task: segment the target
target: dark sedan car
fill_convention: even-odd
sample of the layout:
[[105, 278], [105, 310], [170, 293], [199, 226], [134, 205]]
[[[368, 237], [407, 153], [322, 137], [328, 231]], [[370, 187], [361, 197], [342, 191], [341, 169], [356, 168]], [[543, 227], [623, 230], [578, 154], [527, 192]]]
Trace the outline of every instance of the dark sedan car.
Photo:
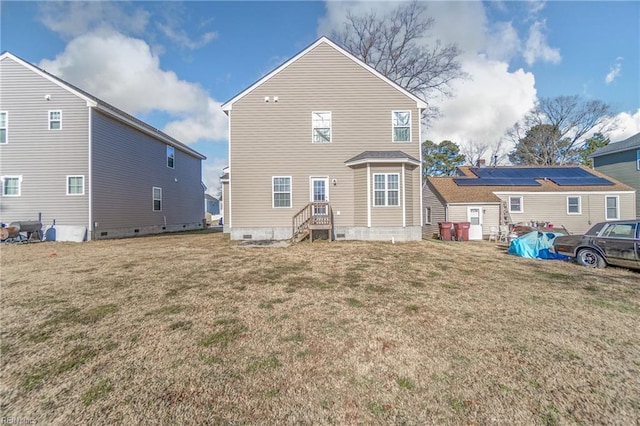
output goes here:
[[553, 248], [556, 253], [563, 254], [575, 258], [578, 263], [584, 266], [601, 268], [610, 265], [640, 270], [640, 220], [619, 220], [599, 223], [595, 225], [583, 235], [575, 235], [556, 237], [553, 243]]

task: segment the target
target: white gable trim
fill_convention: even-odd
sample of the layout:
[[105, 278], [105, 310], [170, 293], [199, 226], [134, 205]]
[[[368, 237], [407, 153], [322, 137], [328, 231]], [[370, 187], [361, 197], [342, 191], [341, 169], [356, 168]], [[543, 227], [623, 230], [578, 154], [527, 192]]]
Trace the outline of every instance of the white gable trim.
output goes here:
[[369, 72], [416, 102], [417, 109], [427, 109], [427, 103], [411, 93], [353, 55], [326, 37], [323, 36], [301, 52], [290, 59], [255, 83], [251, 86], [228, 101], [221, 106], [224, 112], [231, 111], [234, 103], [236, 102], [273, 77], [285, 69], [293, 63], [321, 44], [326, 43], [337, 51], [353, 61]]
[[0, 60], [4, 60], [5, 58], [9, 58], [41, 76], [51, 82], [77, 96], [87, 102], [87, 106], [92, 107], [97, 106], [97, 102], [84, 94], [67, 85], [63, 83], [59, 80], [44, 72], [30, 63], [14, 55], [9, 52], [5, 52], [0, 56]]

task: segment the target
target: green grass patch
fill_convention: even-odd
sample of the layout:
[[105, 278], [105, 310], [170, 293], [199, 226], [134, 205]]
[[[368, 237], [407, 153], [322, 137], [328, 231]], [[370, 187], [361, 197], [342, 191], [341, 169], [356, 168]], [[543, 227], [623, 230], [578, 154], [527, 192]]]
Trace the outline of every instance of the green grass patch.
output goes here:
[[355, 298], [347, 298], [346, 301], [347, 304], [352, 307], [358, 307], [358, 308], [363, 306], [363, 303], [357, 299]]
[[98, 351], [89, 346], [79, 345], [63, 355], [59, 360], [38, 366], [25, 376], [22, 383], [24, 390], [29, 391], [33, 390], [48, 378], [63, 374], [84, 364], [97, 355]]
[[226, 348], [231, 343], [239, 338], [247, 329], [245, 327], [238, 323], [237, 319], [233, 318], [223, 318], [214, 321], [214, 326], [219, 329], [206, 336], [200, 341], [200, 345], [204, 347], [215, 346], [221, 348]]
[[145, 316], [158, 316], [171, 315], [179, 313], [183, 311], [184, 307], [180, 305], [170, 305], [168, 306], [164, 306], [160, 308], [145, 313]]
[[409, 379], [405, 377], [400, 377], [396, 379], [396, 382], [400, 388], [408, 390], [413, 390], [415, 387], [414, 383]]
[[86, 391], [81, 397], [82, 401], [86, 406], [90, 405], [97, 400], [102, 398], [106, 396], [112, 389], [112, 383], [107, 379], [99, 381]]
[[273, 355], [251, 362], [247, 367], [247, 372], [253, 372], [261, 370], [270, 370], [278, 368], [282, 365], [276, 356], [272, 354]]
[[170, 324], [169, 327], [170, 330], [186, 330], [191, 329], [193, 324], [192, 321], [178, 321]]
[[54, 312], [48, 320], [43, 324], [46, 326], [57, 326], [66, 323], [74, 323], [86, 325], [96, 323], [108, 315], [118, 311], [118, 306], [114, 304], [106, 304], [83, 310], [76, 307], [72, 307], [65, 310], [64, 311]]

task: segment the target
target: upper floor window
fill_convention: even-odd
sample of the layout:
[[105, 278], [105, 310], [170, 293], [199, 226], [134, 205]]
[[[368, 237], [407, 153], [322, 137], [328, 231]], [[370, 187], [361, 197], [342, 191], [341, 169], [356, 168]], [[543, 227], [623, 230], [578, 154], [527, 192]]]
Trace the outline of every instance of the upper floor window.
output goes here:
[[57, 130], [62, 128], [62, 111], [58, 110], [52, 110], [54, 111], [49, 111], [49, 130]]
[[411, 111], [393, 111], [392, 114], [393, 136], [393, 142], [411, 142]]
[[22, 176], [1, 176], [2, 186], [2, 196], [21, 196], [21, 186]]
[[523, 205], [523, 197], [521, 196], [510, 196], [509, 199], [509, 212], [512, 213], [522, 213], [524, 212]]
[[67, 195], [84, 195], [84, 176], [80, 175], [73, 176], [67, 176]]
[[153, 187], [152, 189], [153, 203], [153, 211], [161, 211], [162, 209], [162, 188], [158, 187]]
[[312, 114], [313, 138], [313, 143], [327, 143], [331, 142], [331, 112], [329, 111], [320, 112], [314, 111]]
[[374, 206], [399, 206], [399, 174], [395, 173], [389, 174], [374, 174]]
[[614, 220], [619, 219], [619, 196], [606, 196], [605, 199], [605, 210], [606, 208], [605, 217], [606, 220]]
[[166, 148], [166, 153], [167, 167], [172, 168], [173, 170], [175, 163], [175, 151], [174, 147], [168, 146]]
[[5, 111], [0, 111], [0, 144], [4, 144], [8, 142], [8, 113]]
[[272, 188], [273, 208], [284, 207], [288, 208], [292, 206], [291, 201], [291, 177], [275, 176], [272, 179]]
[[567, 214], [581, 214], [581, 197], [579, 196], [568, 196], [567, 199]]

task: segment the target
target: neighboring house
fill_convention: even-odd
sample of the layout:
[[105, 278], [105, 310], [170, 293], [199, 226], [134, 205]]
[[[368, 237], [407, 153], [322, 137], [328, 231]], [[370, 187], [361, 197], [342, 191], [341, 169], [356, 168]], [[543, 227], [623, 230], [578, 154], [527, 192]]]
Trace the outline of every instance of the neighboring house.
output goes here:
[[0, 221], [4, 223], [40, 219], [45, 226], [55, 223], [58, 227], [74, 227], [84, 229], [86, 239], [111, 238], [199, 228], [203, 227], [204, 211], [203, 201], [204, 188], [201, 182], [201, 162], [205, 157], [164, 133], [6, 51], [0, 57], [0, 169], [2, 188], [0, 200]]
[[630, 187], [603, 174], [583, 166], [529, 167], [474, 167], [464, 166], [458, 168], [457, 177], [428, 177], [423, 188], [423, 203], [425, 210], [425, 237], [439, 232], [439, 222], [471, 222], [469, 239], [481, 239], [491, 233], [491, 228], [497, 228], [501, 225], [512, 224], [550, 223], [557, 227], [565, 227], [570, 233], [582, 233], [595, 223], [606, 220], [635, 218], [635, 191]]
[[220, 215], [220, 201], [216, 198], [212, 196], [209, 194], [205, 194], [205, 211], [213, 215]]
[[612, 143], [599, 149], [589, 156], [593, 159], [595, 169], [624, 183], [630, 186], [636, 190], [636, 215], [640, 219], [640, 133], [639, 133], [625, 140]]
[[417, 240], [421, 238], [420, 119], [426, 103], [391, 81], [328, 39], [323, 37], [226, 103], [222, 107], [229, 117], [229, 170], [221, 177], [224, 203], [224, 229], [234, 239], [273, 239], [302, 238], [315, 229], [329, 230], [329, 236], [341, 239], [386, 240]]

